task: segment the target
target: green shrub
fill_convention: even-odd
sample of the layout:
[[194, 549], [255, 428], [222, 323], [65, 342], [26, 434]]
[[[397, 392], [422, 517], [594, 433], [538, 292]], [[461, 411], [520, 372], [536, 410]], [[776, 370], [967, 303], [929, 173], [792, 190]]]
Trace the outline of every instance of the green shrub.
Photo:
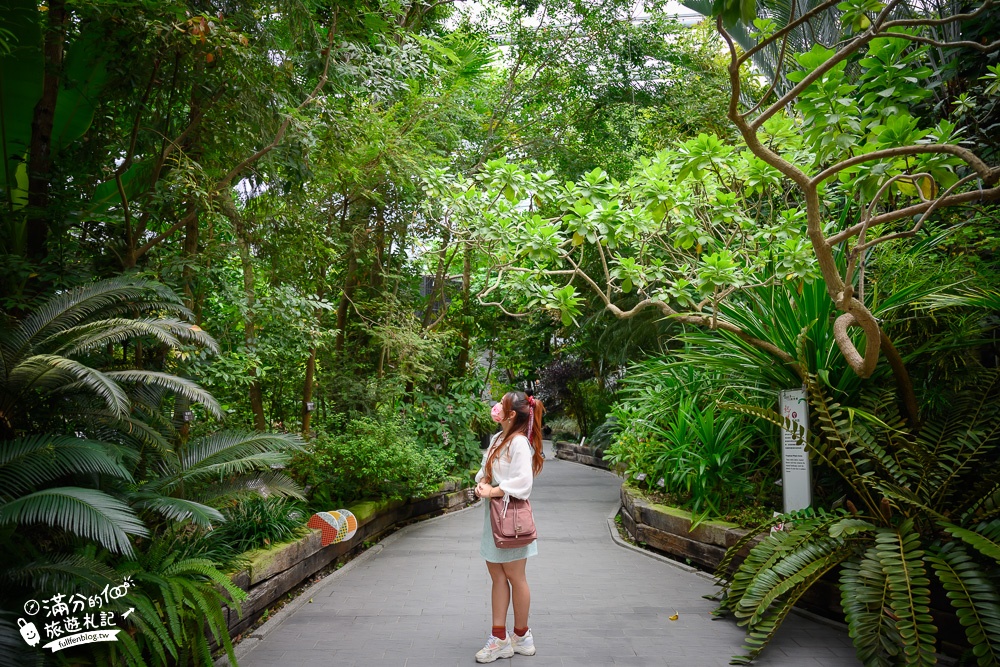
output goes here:
[[571, 417], [565, 415], [546, 420], [547, 425], [551, 428], [551, 440], [579, 440], [580, 436], [580, 431], [577, 422]]
[[438, 487], [454, 464], [454, 455], [438, 449], [425, 449], [418, 444], [415, 434], [404, 427], [399, 416], [384, 413], [377, 418], [359, 416], [348, 422], [343, 432], [337, 435], [319, 434], [293, 462], [292, 471], [310, 490], [310, 506], [317, 509], [335, 509], [334, 505], [365, 499], [403, 499], [429, 493]]
[[418, 393], [412, 404], [405, 405], [405, 427], [414, 433], [418, 442], [426, 448], [440, 449], [451, 454], [455, 465], [464, 468], [479, 464], [481, 453], [479, 445], [481, 434], [492, 432], [494, 425], [489, 416], [488, 406], [467, 387], [456, 387], [451, 391], [442, 395]]
[[[806, 434], [777, 413], [752, 406], [732, 407], [793, 431], [813, 461], [839, 472], [848, 491], [844, 507], [829, 510], [809, 508], [782, 515], [758, 527], [729, 549], [716, 574], [723, 589], [717, 614], [732, 614], [747, 631], [746, 654], [733, 659], [743, 665], [759, 656], [798, 599], [825, 574], [838, 568], [842, 607], [859, 660], [866, 665], [935, 664], [939, 630], [949, 605], [965, 631], [965, 643], [979, 665], [997, 665], [1000, 661], [1000, 477], [995, 461], [1000, 450], [1000, 373], [993, 369], [968, 387], [950, 394], [947, 411], [923, 413], [919, 430], [906, 425], [892, 392], [878, 392], [857, 409], [831, 401], [817, 375], [809, 373], [806, 380], [814, 428]], [[737, 568], [730, 569], [732, 559], [758, 535], [764, 535]], [[961, 634], [949, 632], [948, 642], [962, 644]], [[777, 522], [785, 525], [785, 530], [770, 531]]]

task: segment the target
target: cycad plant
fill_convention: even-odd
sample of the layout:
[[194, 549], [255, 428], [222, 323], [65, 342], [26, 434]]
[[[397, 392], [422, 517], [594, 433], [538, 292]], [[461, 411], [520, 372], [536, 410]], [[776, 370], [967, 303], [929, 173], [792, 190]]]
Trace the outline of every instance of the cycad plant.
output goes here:
[[[169, 350], [188, 342], [217, 348], [210, 336], [175, 316], [187, 315], [176, 296], [162, 286], [149, 281], [125, 278], [99, 282], [59, 294], [20, 321], [0, 321], [0, 535], [8, 537], [16, 530], [53, 531], [51, 539], [69, 537], [92, 541], [113, 553], [132, 555], [130, 536], [146, 536], [147, 530], [123, 497], [107, 492], [106, 486], [134, 482], [127, 462], [131, 452], [113, 443], [91, 437], [103, 425], [129, 419], [133, 405], [128, 392], [138, 386], [157, 386], [202, 403], [211, 412], [220, 412], [213, 398], [193, 383], [165, 373], [114, 367], [106, 350], [133, 338], [153, 339]], [[5, 550], [1, 561], [14, 558], [24, 550]]]
[[[793, 605], [823, 575], [838, 568], [843, 610], [860, 660], [867, 665], [934, 665], [940, 612], [931, 608], [931, 589], [941, 587], [963, 628], [970, 650], [980, 665], [1000, 665], [1000, 591], [996, 588], [1000, 569], [1000, 468], [993, 465], [1000, 454], [1000, 372], [991, 371], [975, 385], [954, 394], [947, 414], [929, 416], [918, 432], [901, 419], [893, 399], [884, 396], [865, 412], [830, 402], [816, 375], [806, 374], [813, 428], [807, 437], [775, 412], [748, 406], [728, 406], [790, 429], [803, 441], [812, 459], [839, 473], [850, 490], [844, 508], [828, 511], [807, 509], [778, 518], [755, 531], [731, 548], [717, 573], [723, 592], [719, 612], [732, 614], [747, 630], [747, 655], [734, 657], [734, 663], [748, 663], [765, 647]], [[762, 532], [768, 535], [750, 550], [744, 562], [730, 575], [732, 558]], [[769, 533], [772, 526], [780, 522], [791, 528]]]
[[192, 382], [167, 373], [131, 368], [114, 357], [115, 346], [134, 339], [151, 340], [168, 350], [181, 348], [185, 344], [196, 344], [217, 352], [217, 344], [208, 334], [181, 318], [191, 316], [170, 290], [152, 281], [119, 277], [95, 283], [58, 294], [19, 322], [0, 322], [0, 439], [8, 440], [21, 433], [51, 425], [53, 415], [65, 417], [92, 410], [105, 410], [116, 418], [128, 418], [132, 407], [127, 387], [138, 385], [162, 387], [191, 401], [201, 403], [213, 414], [221, 417], [221, 411], [212, 397]]
[[[296, 488], [272, 467], [285, 461], [283, 451], [298, 444], [288, 436], [222, 433], [197, 438], [184, 445], [164, 434], [163, 419], [154, 409], [167, 393], [200, 404], [210, 415], [221, 415], [215, 400], [194, 383], [160, 371], [133, 368], [115, 353], [127, 343], [139, 341], [166, 353], [191, 342], [215, 350], [215, 343], [205, 332], [181, 319], [190, 315], [168, 289], [150, 281], [122, 278], [96, 283], [59, 294], [20, 321], [5, 321], [0, 329], [0, 542], [7, 546], [0, 555], [0, 665], [20, 665], [36, 660], [39, 653], [27, 654], [13, 622], [26, 597], [75, 588], [98, 590], [115, 579], [113, 562], [149, 565], [153, 548], [171, 531], [191, 533], [183, 527], [223, 520], [212, 503], [222, 491], [259, 486], [294, 493]], [[153, 605], [155, 615], [140, 610], [122, 626], [129, 631], [167, 633], [159, 650], [150, 642], [149, 651], [170, 656], [159, 664], [178, 664], [182, 655], [203, 655], [203, 642], [192, 635], [203, 628], [204, 605], [217, 605], [215, 586], [221, 583], [207, 561], [195, 558], [184, 564], [159, 560], [153, 570], [128, 570], [143, 587], [134, 594], [164, 597], [149, 587], [161, 580], [192, 614], [178, 626], [164, 598]], [[134, 665], [144, 662], [127, 651], [124, 657]], [[226, 627], [208, 619], [212, 633]], [[137, 546], [132, 538], [152, 536]], [[217, 636], [225, 647], [229, 637]]]
[[[304, 443], [298, 435], [225, 430], [196, 437], [184, 443], [168, 420], [159, 415], [141, 415], [147, 428], [129, 433], [109, 434], [109, 439], [116, 438], [146, 449], [143, 460], [135, 469], [136, 481], [122, 490], [150, 527], [161, 528], [172, 522], [189, 521], [198, 528], [210, 530], [225, 520], [219, 508], [229, 505], [248, 493], [304, 498], [301, 486], [283, 472], [292, 454], [302, 449]], [[148, 425], [155, 422], [157, 429]]]

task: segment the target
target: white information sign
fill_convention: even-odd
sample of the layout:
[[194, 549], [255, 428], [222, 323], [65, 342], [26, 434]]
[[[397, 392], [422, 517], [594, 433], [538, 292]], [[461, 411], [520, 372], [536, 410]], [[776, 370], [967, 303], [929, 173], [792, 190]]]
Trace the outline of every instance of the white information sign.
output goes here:
[[[782, 480], [784, 513], [805, 508], [811, 505], [811, 474], [810, 461], [803, 445], [789, 432], [783, 429], [781, 433], [782, 467]], [[779, 409], [781, 415], [799, 425], [808, 433], [808, 407], [805, 390], [800, 388], [780, 392]]]

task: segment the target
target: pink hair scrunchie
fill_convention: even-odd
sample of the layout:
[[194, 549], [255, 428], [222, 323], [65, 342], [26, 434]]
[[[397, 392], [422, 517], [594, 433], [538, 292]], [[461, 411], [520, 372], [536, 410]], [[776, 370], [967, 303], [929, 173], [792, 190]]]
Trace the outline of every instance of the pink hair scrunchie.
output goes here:
[[533, 396], [528, 396], [529, 412], [529, 423], [527, 433], [527, 439], [529, 440], [529, 444], [531, 443], [531, 439], [534, 422], [534, 404], [535, 402]]

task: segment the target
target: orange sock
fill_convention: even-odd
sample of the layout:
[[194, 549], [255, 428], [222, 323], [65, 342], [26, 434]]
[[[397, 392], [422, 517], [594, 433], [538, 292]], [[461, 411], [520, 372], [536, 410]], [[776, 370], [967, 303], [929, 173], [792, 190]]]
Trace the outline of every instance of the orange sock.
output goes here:
[[514, 633], [519, 637], [523, 637], [528, 633], [529, 629], [530, 628], [527, 627], [523, 628], [514, 628]]
[[501, 640], [506, 639], [507, 635], [505, 626], [492, 626], [492, 635], [496, 637]]

